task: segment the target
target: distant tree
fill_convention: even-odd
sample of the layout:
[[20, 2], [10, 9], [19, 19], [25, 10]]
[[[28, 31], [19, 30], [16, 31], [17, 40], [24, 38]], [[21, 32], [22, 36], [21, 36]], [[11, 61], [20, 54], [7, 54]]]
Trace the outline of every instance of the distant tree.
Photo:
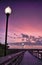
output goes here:
[[[0, 48], [4, 48], [3, 49], [5, 48], [5, 44], [0, 43]], [[7, 46], [7, 50], [9, 47], [10, 46]]]

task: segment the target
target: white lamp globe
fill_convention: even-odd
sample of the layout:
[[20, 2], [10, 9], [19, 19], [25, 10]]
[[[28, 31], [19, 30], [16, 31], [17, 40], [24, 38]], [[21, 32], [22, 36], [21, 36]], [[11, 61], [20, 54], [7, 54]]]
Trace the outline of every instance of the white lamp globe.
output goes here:
[[11, 14], [11, 8], [9, 6], [5, 8], [5, 14]]

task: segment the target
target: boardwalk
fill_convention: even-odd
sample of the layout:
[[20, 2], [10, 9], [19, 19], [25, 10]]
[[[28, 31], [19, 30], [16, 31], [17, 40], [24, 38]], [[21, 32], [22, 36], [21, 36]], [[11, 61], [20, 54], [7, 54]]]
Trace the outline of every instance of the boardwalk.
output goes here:
[[15, 54], [10, 55], [3, 57], [0, 58], [0, 65], [42, 65], [42, 61], [37, 58], [29, 53], [28, 51], [23, 51], [19, 52]]
[[42, 61], [40, 61], [40, 60], [36, 58], [27, 51], [26, 51], [24, 55], [24, 57], [21, 63], [19, 64], [22, 65], [42, 65]]

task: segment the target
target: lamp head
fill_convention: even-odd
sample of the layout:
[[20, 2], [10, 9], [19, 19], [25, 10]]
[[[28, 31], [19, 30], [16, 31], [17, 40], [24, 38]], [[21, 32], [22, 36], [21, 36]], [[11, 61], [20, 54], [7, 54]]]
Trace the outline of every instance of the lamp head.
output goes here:
[[11, 8], [9, 6], [5, 8], [5, 14], [11, 14]]

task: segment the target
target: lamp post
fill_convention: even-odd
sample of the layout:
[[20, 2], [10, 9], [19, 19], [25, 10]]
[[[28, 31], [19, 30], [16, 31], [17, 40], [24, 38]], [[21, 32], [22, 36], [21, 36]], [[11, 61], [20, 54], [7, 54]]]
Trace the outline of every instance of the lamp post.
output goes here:
[[4, 55], [6, 56], [7, 44], [7, 39], [8, 27], [8, 20], [9, 16], [11, 13], [11, 8], [8, 6], [9, 7], [5, 8], [6, 20], [6, 25], [5, 36], [5, 51]]

